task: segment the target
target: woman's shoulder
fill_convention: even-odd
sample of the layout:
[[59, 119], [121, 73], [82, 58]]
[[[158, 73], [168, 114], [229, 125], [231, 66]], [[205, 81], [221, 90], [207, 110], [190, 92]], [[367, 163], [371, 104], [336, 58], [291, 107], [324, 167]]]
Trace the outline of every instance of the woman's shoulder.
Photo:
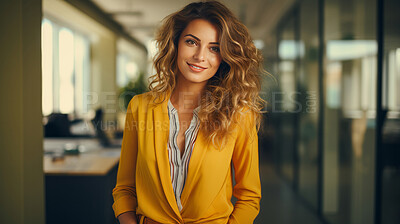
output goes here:
[[150, 92], [146, 92], [144, 93], [138, 94], [133, 97], [130, 102], [130, 106], [133, 110], [140, 111], [147, 111], [147, 109], [148, 109], [155, 106], [159, 104], [158, 102], [160, 97], [155, 96], [155, 95]]
[[235, 115], [236, 120], [240, 122], [246, 121], [250, 121], [254, 119], [256, 115], [256, 112], [254, 111], [249, 107], [243, 107], [239, 109]]
[[236, 112], [233, 117], [233, 128], [238, 129], [246, 129], [250, 128], [255, 125], [256, 125], [257, 121], [256, 122], [257, 117], [257, 113], [252, 110], [248, 107], [243, 107]]
[[144, 92], [146, 93], [137, 94], [132, 97], [134, 98], [132, 98], [130, 103], [133, 104], [139, 104], [146, 103], [151, 100], [149, 99], [152, 97], [150, 93], [151, 92]]

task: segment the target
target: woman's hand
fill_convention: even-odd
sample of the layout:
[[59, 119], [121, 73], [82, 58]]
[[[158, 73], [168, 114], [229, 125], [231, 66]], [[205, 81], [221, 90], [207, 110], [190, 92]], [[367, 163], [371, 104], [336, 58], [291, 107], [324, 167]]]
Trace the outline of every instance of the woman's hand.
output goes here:
[[118, 220], [120, 224], [137, 224], [137, 220], [136, 213], [134, 212], [125, 212], [127, 213], [123, 213], [118, 216]]

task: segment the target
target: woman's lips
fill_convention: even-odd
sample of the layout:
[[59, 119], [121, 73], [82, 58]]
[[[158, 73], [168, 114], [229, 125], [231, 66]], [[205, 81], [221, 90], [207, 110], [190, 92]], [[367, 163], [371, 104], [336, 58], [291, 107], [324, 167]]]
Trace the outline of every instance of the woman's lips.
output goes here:
[[190, 69], [195, 72], [200, 72], [206, 70], [204, 69], [208, 69], [197, 65], [196, 65], [188, 63], [187, 63]]

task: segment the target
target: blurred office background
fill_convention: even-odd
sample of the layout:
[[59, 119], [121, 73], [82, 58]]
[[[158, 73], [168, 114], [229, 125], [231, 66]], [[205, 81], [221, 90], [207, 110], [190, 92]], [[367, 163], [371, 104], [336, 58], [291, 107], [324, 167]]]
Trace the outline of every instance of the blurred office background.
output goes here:
[[[265, 106], [264, 122], [259, 134], [260, 150], [260, 172], [263, 190], [260, 213], [254, 223], [303, 224], [400, 224], [400, 24], [400, 0], [226, 0], [225, 3], [249, 29], [257, 48], [264, 54], [265, 69], [271, 74], [263, 77], [262, 97], [268, 102]], [[191, 1], [183, 0], [1, 0], [0, 5], [1, 16], [0, 97], [1, 101], [0, 132], [0, 223], [116, 223], [112, 215], [110, 190], [114, 185], [126, 104], [133, 95], [147, 91], [147, 78], [153, 74], [151, 59], [155, 51], [153, 36], [163, 17], [178, 10]]]

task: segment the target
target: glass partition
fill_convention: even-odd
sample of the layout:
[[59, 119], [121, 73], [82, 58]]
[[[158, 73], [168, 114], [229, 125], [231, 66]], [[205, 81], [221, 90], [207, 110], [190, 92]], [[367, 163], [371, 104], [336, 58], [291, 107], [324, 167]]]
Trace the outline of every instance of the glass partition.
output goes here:
[[302, 106], [302, 110], [299, 114], [299, 139], [297, 147], [297, 151], [299, 167], [299, 177], [298, 190], [300, 195], [316, 210], [318, 205], [318, 179], [319, 167], [318, 159], [319, 155], [318, 148], [318, 134], [320, 131], [318, 126], [319, 114], [319, 56], [319, 37], [318, 28], [319, 24], [318, 13], [318, 0], [303, 0], [300, 6], [300, 49], [299, 77], [298, 81], [300, 102]]
[[345, 224], [372, 224], [374, 220], [375, 153], [376, 109], [377, 47], [376, 36], [376, 0], [326, 0], [324, 8], [324, 39], [326, 48], [324, 82], [324, 116], [323, 175], [323, 200], [322, 211], [324, 216], [330, 223]]
[[[400, 223], [400, 58], [400, 0], [303, 0], [296, 3], [277, 26], [277, 68], [278, 90], [273, 92], [271, 110], [273, 117], [272, 122], [275, 133], [274, 146], [274, 159], [281, 176], [289, 182], [307, 205], [320, 215], [324, 222], [331, 224], [389, 224]], [[376, 106], [382, 96], [382, 109]], [[382, 77], [382, 89], [377, 88]]]
[[400, 28], [399, 24], [400, 18], [400, 1], [396, 0], [385, 0], [383, 10], [383, 27], [384, 25], [383, 42], [384, 50], [382, 95], [383, 99], [382, 103], [384, 115], [384, 120], [382, 130], [382, 146], [378, 149], [382, 154], [382, 178], [381, 201], [377, 203], [381, 210], [381, 224], [394, 224], [400, 223], [400, 159]]
[[299, 109], [297, 99], [296, 75], [297, 73], [298, 45], [295, 33], [295, 17], [291, 17], [283, 24], [283, 28], [279, 33], [278, 42], [278, 56], [279, 54], [278, 76], [279, 90], [273, 93], [274, 103], [272, 107], [272, 112], [279, 115], [279, 125], [278, 129], [279, 141], [279, 150], [278, 154], [279, 162], [279, 170], [283, 177], [292, 184], [296, 184], [295, 177], [295, 158], [296, 134], [297, 128], [296, 121], [296, 117]]

